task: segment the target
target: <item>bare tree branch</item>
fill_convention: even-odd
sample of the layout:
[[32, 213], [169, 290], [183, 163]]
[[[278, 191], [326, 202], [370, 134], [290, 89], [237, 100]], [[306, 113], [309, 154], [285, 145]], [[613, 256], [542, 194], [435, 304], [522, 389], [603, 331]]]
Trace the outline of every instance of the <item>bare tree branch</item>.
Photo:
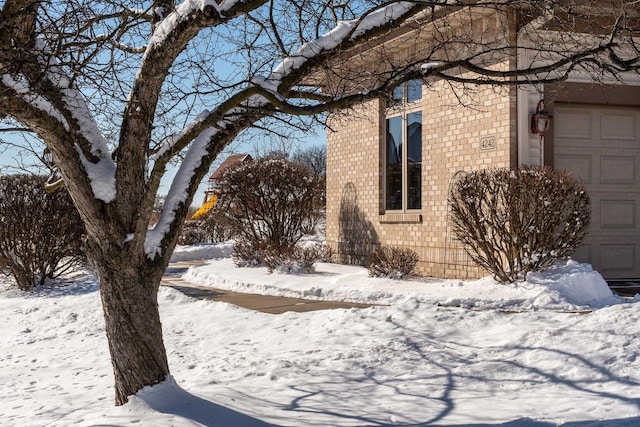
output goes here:
[[[132, 4], [115, 0], [50, 0], [6, 0], [0, 9], [0, 116], [11, 118], [0, 132], [29, 131], [51, 150], [69, 191], [87, 227], [87, 247], [100, 281], [119, 404], [143, 386], [161, 381], [169, 373], [156, 304], [158, 286], [198, 186], [221, 151], [249, 129], [263, 129], [284, 137], [289, 129], [304, 129], [310, 121], [323, 122], [327, 114], [378, 99], [389, 99], [396, 86], [413, 79], [423, 79], [427, 90], [444, 80], [463, 103], [475, 87], [550, 83], [580, 74], [596, 81], [604, 78], [621, 79], [640, 73], [640, 15], [637, 0], [595, 1], [533, 0], [355, 0], [342, 5], [329, 0], [189, 0], [177, 4], [172, 0], [140, 0]], [[161, 180], [171, 163], [180, 165], [156, 226], [148, 229]]]

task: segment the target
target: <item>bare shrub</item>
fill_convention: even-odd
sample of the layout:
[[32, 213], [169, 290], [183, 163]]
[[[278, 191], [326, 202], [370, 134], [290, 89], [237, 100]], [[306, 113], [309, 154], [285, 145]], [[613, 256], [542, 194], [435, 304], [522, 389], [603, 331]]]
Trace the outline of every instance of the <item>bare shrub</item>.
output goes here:
[[195, 220], [191, 221], [188, 221], [184, 224], [179, 237], [178, 242], [179, 245], [194, 245], [199, 243], [208, 242], [209, 238], [203, 222], [204, 221]]
[[300, 267], [301, 271], [306, 272], [311, 272], [315, 270], [315, 265], [317, 262], [324, 261], [331, 259], [331, 252], [330, 248], [321, 244], [316, 244], [303, 247], [297, 247], [293, 254], [294, 258]]
[[310, 273], [314, 271], [316, 262], [331, 260], [331, 249], [321, 244], [314, 244], [302, 247], [297, 245], [292, 251], [279, 251], [271, 250], [267, 251], [264, 262], [270, 272], [275, 270], [286, 273]]
[[320, 219], [319, 216], [314, 216], [307, 219], [307, 220], [302, 223], [301, 230], [305, 235], [311, 235], [315, 233]]
[[320, 245], [322, 249], [321, 250], [321, 256], [322, 257], [318, 258], [318, 262], [332, 263], [334, 259], [334, 250], [329, 246], [324, 245]]
[[295, 271], [297, 268], [293, 255], [295, 250], [294, 248], [287, 248], [283, 250], [282, 248], [269, 247], [264, 252], [264, 257], [263, 262], [270, 273], [276, 270], [287, 273]]
[[82, 246], [84, 227], [69, 195], [66, 190], [49, 193], [44, 190], [45, 177], [25, 175], [11, 175], [0, 177], [0, 271], [13, 276], [19, 289], [25, 290], [44, 285], [47, 279], [54, 279], [71, 271], [86, 262]]
[[[314, 174], [319, 183], [320, 190], [314, 199], [315, 209], [319, 211], [326, 210], [326, 146], [322, 145], [323, 146], [312, 146], [296, 152], [293, 157], [292, 160], [309, 168]], [[316, 225], [317, 221], [317, 217], [311, 217], [309, 223], [309, 230], [312, 230]], [[308, 233], [309, 235], [312, 231]]]
[[241, 238], [234, 243], [232, 254], [232, 259], [235, 265], [239, 267], [256, 267], [264, 264], [267, 254], [270, 250], [269, 245], [264, 242], [251, 241]]
[[326, 176], [326, 161], [327, 153], [325, 145], [316, 145], [297, 151], [293, 156], [293, 161], [308, 166], [318, 177], [322, 177]]
[[398, 279], [402, 278], [413, 273], [418, 261], [418, 256], [413, 250], [406, 248], [401, 248], [382, 245], [371, 254], [368, 259], [368, 269], [370, 277], [384, 277]]
[[517, 170], [499, 169], [478, 171], [468, 174], [455, 183], [449, 196], [449, 203], [452, 215], [453, 233], [458, 240], [464, 243], [467, 253], [480, 266], [486, 269], [499, 281], [504, 283], [526, 278], [528, 272], [546, 269], [559, 259], [569, 257], [582, 242], [587, 232], [590, 219], [589, 198], [582, 185], [567, 173], [544, 168], [525, 168]]
[[238, 238], [245, 244], [253, 244], [257, 249], [268, 247], [284, 251], [294, 247], [303, 235], [310, 218], [314, 218], [321, 214], [315, 208], [314, 201], [322, 190], [320, 183], [313, 173], [305, 166], [280, 158], [267, 158], [251, 162], [239, 164], [226, 170], [219, 183], [220, 199], [216, 207], [233, 229], [238, 231]]
[[222, 209], [221, 204], [218, 204], [202, 218], [202, 225], [203, 229], [207, 235], [209, 241], [214, 242], [223, 242], [235, 238], [240, 234], [237, 228], [239, 222], [230, 220]]

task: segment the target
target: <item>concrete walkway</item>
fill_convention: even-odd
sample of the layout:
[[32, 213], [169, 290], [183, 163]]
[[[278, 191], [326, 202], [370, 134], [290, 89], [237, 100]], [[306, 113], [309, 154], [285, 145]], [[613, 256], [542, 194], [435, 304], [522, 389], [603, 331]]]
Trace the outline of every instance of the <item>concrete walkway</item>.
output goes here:
[[276, 296], [242, 293], [208, 287], [196, 286], [180, 278], [191, 265], [201, 265], [203, 261], [189, 261], [169, 264], [162, 281], [162, 285], [171, 287], [193, 298], [227, 302], [245, 308], [271, 314], [281, 314], [288, 311], [303, 312], [341, 308], [345, 309], [354, 308], [366, 308], [372, 306], [367, 304], [331, 301], [322, 301]]

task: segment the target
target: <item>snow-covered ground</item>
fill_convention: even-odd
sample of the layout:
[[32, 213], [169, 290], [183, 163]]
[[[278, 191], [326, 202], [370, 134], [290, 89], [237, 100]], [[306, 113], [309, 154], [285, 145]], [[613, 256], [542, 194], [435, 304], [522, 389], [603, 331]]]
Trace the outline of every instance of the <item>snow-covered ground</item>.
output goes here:
[[320, 263], [316, 273], [301, 275], [268, 274], [263, 268], [237, 269], [230, 263], [228, 245], [179, 248], [174, 259], [216, 258], [190, 268], [184, 277], [194, 283], [250, 292], [300, 296], [319, 299], [362, 301], [379, 304], [370, 308], [271, 315], [250, 311], [224, 303], [193, 300], [172, 289], [162, 288], [158, 298], [173, 378], [158, 386], [143, 390], [124, 407], [113, 408], [113, 382], [97, 286], [91, 277], [78, 276], [74, 285], [27, 295], [0, 285], [0, 426], [140, 425], [293, 426], [486, 425], [531, 426], [640, 426], [640, 338], [640, 297], [625, 300], [612, 296], [601, 277], [587, 266], [571, 262], [517, 285], [498, 285], [488, 278], [477, 281], [418, 279], [402, 281], [369, 278], [363, 268]]

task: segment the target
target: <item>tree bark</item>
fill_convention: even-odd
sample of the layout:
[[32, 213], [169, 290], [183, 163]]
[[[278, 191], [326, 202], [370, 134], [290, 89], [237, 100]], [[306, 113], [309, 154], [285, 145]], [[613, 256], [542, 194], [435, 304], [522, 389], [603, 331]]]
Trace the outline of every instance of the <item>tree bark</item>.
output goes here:
[[115, 379], [115, 405], [123, 405], [128, 401], [128, 397], [135, 394], [144, 387], [162, 382], [170, 374], [163, 338], [157, 299], [157, 294], [164, 266], [150, 263], [142, 255], [141, 262], [131, 262], [132, 258], [128, 251], [122, 251], [117, 255], [111, 254], [110, 258], [100, 257], [94, 251], [88, 250], [99, 280], [107, 336]]

